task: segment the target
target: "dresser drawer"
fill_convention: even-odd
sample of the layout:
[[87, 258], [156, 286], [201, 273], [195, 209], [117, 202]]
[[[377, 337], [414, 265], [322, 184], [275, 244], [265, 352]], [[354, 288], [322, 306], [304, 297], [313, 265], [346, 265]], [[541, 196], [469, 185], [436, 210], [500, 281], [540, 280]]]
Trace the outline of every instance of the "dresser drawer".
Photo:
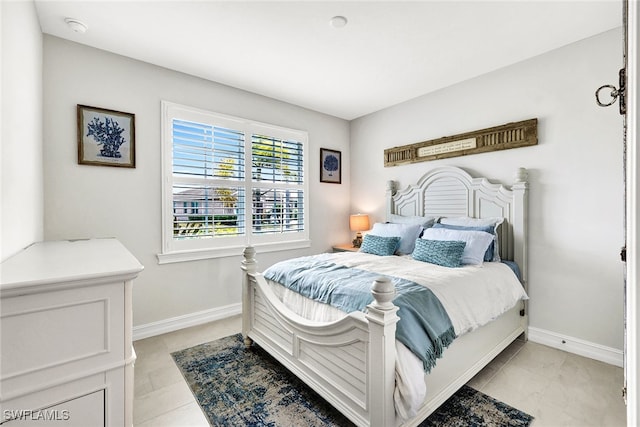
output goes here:
[[2, 361], [0, 371], [2, 397], [6, 399], [31, 392], [31, 390], [58, 384], [84, 373], [90, 376], [97, 367], [115, 366], [125, 358], [124, 339], [124, 292], [122, 283], [105, 284], [1, 299], [0, 322]]
[[52, 427], [56, 426], [73, 427], [103, 427], [105, 424], [105, 390], [100, 390], [56, 405], [41, 409], [33, 410], [4, 410], [0, 422], [10, 419], [9, 421], [2, 425], [6, 427], [21, 427], [26, 426], [41, 427]]

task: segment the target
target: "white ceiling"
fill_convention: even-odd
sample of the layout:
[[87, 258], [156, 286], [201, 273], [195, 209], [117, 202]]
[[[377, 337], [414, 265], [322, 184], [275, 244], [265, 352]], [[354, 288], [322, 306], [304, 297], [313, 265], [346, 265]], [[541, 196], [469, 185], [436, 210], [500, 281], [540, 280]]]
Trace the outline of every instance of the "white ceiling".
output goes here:
[[[490, 1], [321, 1], [252, 1], [77, 1], [35, 0], [42, 32], [277, 99], [349, 120], [520, 61], [621, 25], [622, 6], [619, 0], [594, 1], [516, 0]], [[78, 19], [89, 27], [85, 34], [74, 33], [63, 21], [67, 17]], [[345, 16], [349, 22], [344, 28], [333, 28], [328, 22], [335, 15]]]

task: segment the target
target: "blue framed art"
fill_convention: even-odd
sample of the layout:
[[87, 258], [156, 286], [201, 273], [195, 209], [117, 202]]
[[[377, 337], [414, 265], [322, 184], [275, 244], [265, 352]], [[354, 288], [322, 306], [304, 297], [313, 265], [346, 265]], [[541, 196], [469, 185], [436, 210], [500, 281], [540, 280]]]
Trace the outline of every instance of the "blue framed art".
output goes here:
[[320, 150], [320, 182], [341, 184], [341, 151], [322, 148]]
[[78, 164], [95, 165], [135, 168], [135, 114], [81, 105], [77, 104], [78, 144]]

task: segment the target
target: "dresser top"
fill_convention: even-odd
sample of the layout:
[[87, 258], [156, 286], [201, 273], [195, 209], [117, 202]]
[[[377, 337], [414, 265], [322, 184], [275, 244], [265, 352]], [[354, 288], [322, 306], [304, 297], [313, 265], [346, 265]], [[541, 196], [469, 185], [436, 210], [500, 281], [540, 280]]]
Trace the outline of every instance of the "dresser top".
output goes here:
[[102, 279], [106, 277], [134, 277], [144, 268], [137, 259], [116, 239], [89, 239], [83, 240], [48, 241], [35, 243], [20, 252], [0, 263], [0, 291], [25, 289], [31, 287], [63, 282], [88, 282]]

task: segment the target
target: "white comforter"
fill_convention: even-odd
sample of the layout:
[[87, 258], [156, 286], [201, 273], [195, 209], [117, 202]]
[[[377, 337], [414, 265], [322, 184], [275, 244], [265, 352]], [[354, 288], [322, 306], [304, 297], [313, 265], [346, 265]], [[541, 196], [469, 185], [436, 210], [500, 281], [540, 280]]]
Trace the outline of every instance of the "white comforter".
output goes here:
[[[519, 301], [528, 298], [521, 284], [508, 266], [498, 262], [490, 262], [477, 266], [466, 266], [459, 268], [448, 268], [414, 260], [409, 256], [390, 256], [384, 257], [358, 252], [325, 253], [318, 256], [337, 264], [406, 279], [428, 287], [439, 299], [449, 316], [457, 336], [473, 330], [491, 321], [510, 309]], [[396, 341], [396, 390], [394, 396], [397, 415], [404, 419], [412, 417], [420, 407], [426, 395], [423, 366], [421, 360], [402, 344]], [[343, 317], [345, 313], [336, 308], [326, 304], [316, 302], [275, 283], [271, 282], [271, 288], [286, 306], [299, 315], [311, 320], [329, 322]]]

